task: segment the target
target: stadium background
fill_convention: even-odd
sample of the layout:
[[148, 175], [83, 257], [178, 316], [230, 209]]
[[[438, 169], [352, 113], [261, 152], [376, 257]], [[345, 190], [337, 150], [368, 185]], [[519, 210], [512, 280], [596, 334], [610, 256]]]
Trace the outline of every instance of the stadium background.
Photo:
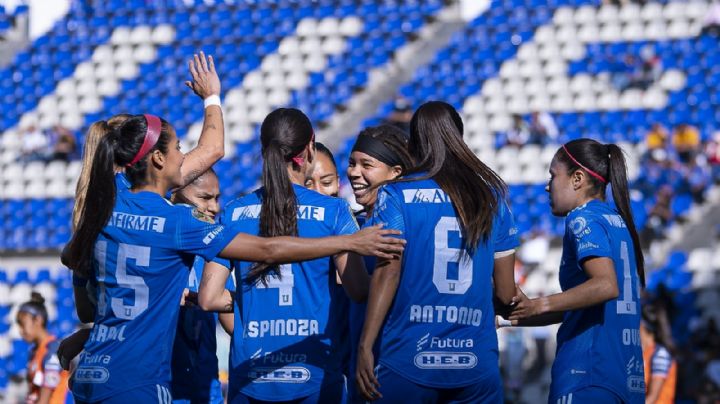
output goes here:
[[[641, 230], [649, 269], [648, 298], [666, 304], [680, 365], [678, 395], [686, 401], [718, 396], [720, 376], [720, 252], [718, 244], [720, 213], [719, 167], [720, 89], [719, 6], [707, 1], [505, 0], [501, 1], [399, 0], [304, 0], [204, 1], [198, 0], [20, 1], [0, 0], [0, 292], [0, 401], [13, 402], [22, 396], [28, 345], [20, 339], [14, 323], [16, 305], [29, 299], [31, 289], [42, 292], [49, 304], [51, 332], [65, 336], [76, 327], [69, 270], [59, 264], [59, 251], [67, 240], [84, 133], [92, 122], [121, 112], [158, 114], [174, 124], [188, 151], [200, 133], [203, 104], [185, 86], [188, 58], [198, 50], [214, 55], [222, 83], [226, 132], [226, 157], [216, 165], [225, 202], [257, 185], [260, 172], [258, 126], [267, 113], [278, 106], [294, 106], [306, 112], [315, 125], [317, 137], [335, 152], [342, 178], [354, 137], [362, 127], [388, 121], [402, 125], [411, 109], [436, 98], [451, 103], [464, 115], [466, 143], [510, 184], [510, 200], [524, 240], [517, 267], [518, 279], [529, 296], [558, 291], [557, 273], [564, 222], [551, 217], [544, 188], [549, 162], [559, 144], [583, 136], [621, 144], [627, 153], [633, 185], [633, 209]], [[553, 349], [554, 328], [530, 330], [501, 330], [501, 354], [509, 400], [533, 403], [546, 388]], [[346, 180], [341, 194], [353, 199]]]

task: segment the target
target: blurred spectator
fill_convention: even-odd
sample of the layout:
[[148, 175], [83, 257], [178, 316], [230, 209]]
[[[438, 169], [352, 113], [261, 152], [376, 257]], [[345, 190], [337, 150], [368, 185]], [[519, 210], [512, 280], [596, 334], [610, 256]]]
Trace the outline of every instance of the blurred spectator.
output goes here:
[[676, 127], [672, 136], [672, 144], [681, 162], [688, 163], [697, 152], [700, 146], [700, 135], [698, 129], [688, 124], [678, 124]]
[[409, 133], [409, 127], [410, 121], [412, 117], [412, 109], [411, 105], [409, 101], [401, 97], [397, 97], [394, 102], [393, 109], [389, 116], [386, 119], [384, 123], [392, 125], [397, 127], [401, 129], [407, 133]]
[[647, 305], [643, 310], [643, 321], [640, 328], [640, 337], [642, 346], [645, 369], [646, 397], [646, 404], [674, 404], [677, 373], [677, 363], [671, 352], [670, 344], [665, 341], [669, 336], [661, 331], [659, 322], [657, 318], [657, 314], [651, 305]]
[[630, 87], [632, 82], [634, 73], [636, 70], [636, 58], [632, 55], [626, 55], [621, 58], [610, 57], [609, 71], [610, 73], [610, 79], [614, 87], [619, 91], [623, 91]]
[[705, 150], [705, 156], [710, 167], [711, 173], [713, 180], [717, 183], [720, 179], [720, 131], [716, 131], [706, 145]]
[[650, 151], [657, 149], [665, 149], [667, 146], [668, 137], [668, 133], [665, 127], [658, 123], [652, 125], [650, 131], [646, 135], [646, 141], [647, 149]]
[[641, 239], [646, 249], [653, 241], [664, 238], [665, 229], [673, 219], [673, 212], [671, 206], [673, 195], [673, 189], [669, 186], [663, 186], [658, 190], [655, 203], [648, 213], [648, 218], [644, 227], [641, 232]]
[[546, 112], [536, 112], [531, 113], [530, 128], [530, 138], [528, 143], [533, 144], [543, 145], [551, 143], [558, 137], [558, 129], [552, 116]]
[[641, 192], [644, 197], [648, 199], [655, 197], [658, 189], [665, 185], [672, 187], [679, 186], [682, 180], [682, 175], [679, 170], [679, 163], [670, 158], [670, 153], [663, 149], [656, 149], [651, 151], [643, 157], [642, 168], [638, 177], [634, 184], [634, 188]]
[[520, 114], [512, 114], [512, 127], [507, 132], [507, 144], [519, 147], [527, 143], [530, 138], [530, 129], [528, 125]]
[[714, 3], [709, 9], [703, 22], [703, 26], [700, 34], [709, 34], [711, 35], [720, 36], [720, 3]]
[[48, 141], [47, 136], [34, 125], [30, 125], [23, 131], [22, 138], [21, 154], [22, 152], [21, 160], [25, 162], [36, 161], [41, 161], [46, 159], [48, 154]]
[[703, 203], [705, 200], [705, 193], [711, 183], [710, 173], [703, 159], [701, 159], [697, 156], [694, 156], [683, 168], [683, 180], [680, 192], [689, 193], [693, 198], [694, 202], [699, 203]]
[[56, 124], [50, 132], [48, 137], [51, 139], [53, 152], [51, 158], [53, 160], [59, 160], [68, 161], [73, 153], [75, 152], [76, 146], [75, 138], [69, 130]]
[[653, 47], [649, 45], [645, 45], [640, 52], [640, 62], [634, 66], [634, 72], [629, 87], [645, 90], [660, 79], [662, 71], [662, 60], [657, 56]]

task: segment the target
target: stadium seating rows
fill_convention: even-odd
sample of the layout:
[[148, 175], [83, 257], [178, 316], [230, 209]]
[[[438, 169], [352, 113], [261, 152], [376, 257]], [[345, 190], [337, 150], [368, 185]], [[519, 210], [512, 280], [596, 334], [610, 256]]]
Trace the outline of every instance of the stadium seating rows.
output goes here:
[[[21, 143], [18, 123], [38, 122], [45, 129], [59, 122], [81, 134], [92, 121], [122, 111], [151, 111], [171, 120], [189, 145], [198, 138], [201, 113], [198, 100], [181, 85], [187, 75], [185, 61], [198, 48], [217, 55], [225, 93], [225, 114], [231, 157], [217, 164], [225, 201], [257, 185], [257, 125], [274, 106], [293, 105], [303, 109], [317, 123], [327, 120], [367, 83], [369, 70], [381, 66], [444, 6], [441, 1], [308, 0], [207, 5], [180, 1], [155, 2], [110, 0], [74, 2], [69, 15], [17, 57], [12, 66], [0, 70], [0, 131], [0, 249], [13, 251], [55, 249], [67, 242], [74, 189], [80, 168], [79, 161], [17, 164]], [[563, 222], [550, 216], [544, 184], [548, 164], [559, 143], [583, 135], [625, 144], [633, 172], [637, 173], [645, 127], [637, 123], [693, 123], [706, 135], [715, 130], [720, 113], [720, 53], [716, 39], [698, 33], [706, 2], [607, 6], [593, 0], [495, 0], [488, 11], [466, 25], [429, 64], [418, 69], [412, 80], [402, 86], [400, 93], [415, 106], [427, 99], [446, 99], [462, 111], [466, 124], [466, 142], [510, 183], [510, 199], [522, 234], [537, 228], [554, 235], [563, 233]], [[28, 299], [30, 288], [41, 289], [51, 303], [51, 330], [63, 334], [73, 328], [72, 293], [68, 270], [61, 268], [10, 272], [0, 270], [0, 362], [0, 388], [25, 366], [26, 347], [12, 330], [14, 305]], [[697, 292], [697, 305], [706, 306], [718, 298], [709, 287], [720, 284], [718, 247], [675, 253], [649, 283], [664, 281], [679, 289], [689, 286]], [[650, 44], [664, 65], [663, 78], [646, 90], [615, 91], [607, 80], [613, 55], [638, 52]], [[536, 110], [551, 111], [561, 134], [548, 145], [497, 149], [494, 133], [508, 130], [510, 113], [527, 114]], [[551, 250], [551, 255], [528, 282], [531, 288], [557, 284], [558, 250]], [[651, 199], [634, 200], [637, 223], [643, 224]], [[688, 195], [680, 195], [673, 207], [678, 214], [687, 211], [692, 203]], [[354, 136], [335, 154], [343, 171]], [[393, 109], [390, 100], [365, 125], [376, 124]], [[719, 310], [705, 310], [703, 315], [720, 319]]]

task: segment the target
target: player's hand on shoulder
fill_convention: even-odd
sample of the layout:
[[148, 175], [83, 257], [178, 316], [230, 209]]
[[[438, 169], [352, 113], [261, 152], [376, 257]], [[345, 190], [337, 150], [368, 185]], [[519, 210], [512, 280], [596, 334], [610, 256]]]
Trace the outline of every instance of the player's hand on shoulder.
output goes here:
[[383, 229], [383, 224], [363, 228], [351, 236], [354, 242], [351, 251], [363, 256], [376, 256], [380, 258], [391, 259], [397, 259], [404, 250], [406, 241], [392, 236], [395, 235], [401, 235], [401, 231], [389, 229]]
[[221, 83], [215, 68], [214, 60], [212, 56], [207, 56], [201, 51], [199, 55], [195, 54], [189, 62], [189, 70], [193, 81], [186, 81], [185, 84], [192, 89], [195, 94], [204, 99], [212, 95], [220, 96], [221, 88]]

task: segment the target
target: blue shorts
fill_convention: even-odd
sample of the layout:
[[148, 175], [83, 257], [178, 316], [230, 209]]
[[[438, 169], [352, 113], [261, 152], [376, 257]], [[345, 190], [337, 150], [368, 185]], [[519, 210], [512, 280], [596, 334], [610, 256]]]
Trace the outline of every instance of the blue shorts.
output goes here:
[[499, 369], [486, 380], [462, 387], [450, 388], [434, 388], [417, 384], [403, 377], [385, 366], [379, 365], [376, 369], [376, 376], [381, 386], [379, 390], [383, 397], [372, 402], [376, 403], [458, 403], [489, 403], [503, 404], [503, 389]]
[[619, 404], [623, 404], [625, 402], [617, 394], [608, 389], [597, 386], [588, 386], [577, 391], [568, 393], [558, 398], [549, 398], [548, 404], [573, 404], [573, 402], [577, 404], [588, 403]]
[[170, 391], [168, 387], [160, 385], [146, 385], [98, 401], [84, 401], [74, 398], [76, 404], [94, 404], [98, 403], [107, 404], [147, 403], [170, 404], [172, 403], [172, 399]]
[[204, 398], [198, 397], [190, 399], [174, 399], [171, 403], [175, 404], [224, 404], [224, 398], [222, 392], [222, 387], [220, 382], [218, 379], [214, 379], [211, 384], [209, 391], [209, 396]]

